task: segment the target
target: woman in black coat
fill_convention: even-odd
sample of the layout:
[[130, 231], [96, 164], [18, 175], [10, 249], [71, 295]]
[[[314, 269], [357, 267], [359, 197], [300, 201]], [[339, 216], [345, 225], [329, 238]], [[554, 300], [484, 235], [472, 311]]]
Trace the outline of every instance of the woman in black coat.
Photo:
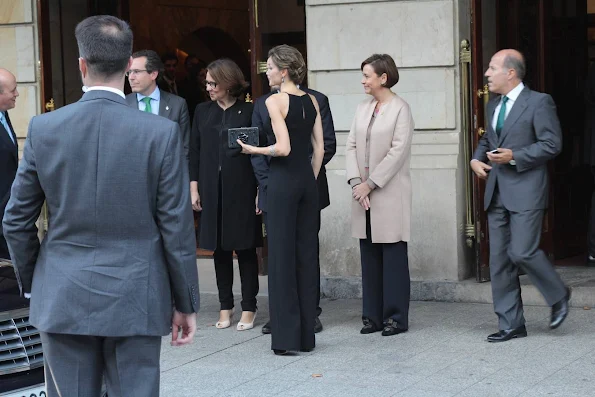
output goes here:
[[240, 154], [240, 149], [233, 151], [228, 148], [228, 128], [251, 127], [252, 104], [240, 99], [247, 84], [239, 67], [231, 60], [220, 58], [207, 66], [206, 86], [211, 100], [196, 107], [193, 123], [190, 148], [190, 171], [192, 206], [195, 211], [201, 211], [199, 247], [213, 251], [220, 305], [220, 315], [216, 328], [226, 328], [231, 325], [234, 303], [232, 290], [233, 280], [233, 251], [237, 253], [240, 271], [242, 298], [242, 316], [236, 330], [245, 330], [253, 328], [257, 308], [256, 297], [259, 288], [256, 248], [260, 241], [260, 224], [256, 207], [257, 186], [249, 156]]

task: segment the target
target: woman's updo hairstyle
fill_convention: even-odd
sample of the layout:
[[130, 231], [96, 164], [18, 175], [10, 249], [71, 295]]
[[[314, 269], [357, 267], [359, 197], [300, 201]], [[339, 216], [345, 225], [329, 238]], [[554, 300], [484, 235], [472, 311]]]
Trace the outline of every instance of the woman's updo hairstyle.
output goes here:
[[273, 48], [269, 51], [268, 56], [277, 67], [281, 70], [286, 69], [289, 77], [294, 84], [301, 84], [306, 74], [307, 70], [305, 62], [301, 53], [296, 48], [286, 45], [280, 45]]

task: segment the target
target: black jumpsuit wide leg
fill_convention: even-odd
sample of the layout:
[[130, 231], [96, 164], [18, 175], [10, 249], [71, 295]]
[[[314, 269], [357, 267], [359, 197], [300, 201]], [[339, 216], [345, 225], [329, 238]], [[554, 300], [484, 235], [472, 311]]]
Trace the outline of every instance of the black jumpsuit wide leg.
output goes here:
[[314, 320], [316, 316], [317, 294], [318, 285], [317, 270], [318, 198], [316, 184], [309, 157], [309, 147], [316, 111], [308, 95], [301, 97], [289, 95], [290, 104], [286, 122], [290, 136], [291, 152], [288, 157], [276, 157], [271, 160], [268, 183], [268, 207], [269, 269], [269, 302], [272, 337], [272, 349], [296, 351], [315, 348]]

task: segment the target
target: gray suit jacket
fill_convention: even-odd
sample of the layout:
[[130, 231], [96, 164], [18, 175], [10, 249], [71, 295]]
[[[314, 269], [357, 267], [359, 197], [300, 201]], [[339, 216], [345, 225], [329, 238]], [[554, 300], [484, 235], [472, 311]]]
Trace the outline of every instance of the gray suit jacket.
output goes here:
[[554, 102], [550, 95], [533, 91], [525, 87], [515, 102], [506, 119], [499, 138], [492, 127], [492, 121], [496, 107], [500, 101], [500, 95], [488, 103], [486, 117], [488, 121], [487, 132], [482, 136], [472, 158], [488, 163], [486, 152], [500, 147], [512, 150], [516, 165], [506, 165], [493, 164], [486, 185], [484, 205], [486, 211], [491, 203], [496, 186], [500, 192], [501, 200], [507, 210], [515, 212], [547, 208], [549, 192], [547, 162], [559, 154], [562, 148], [562, 134]]
[[[176, 95], [172, 94], [160, 89], [160, 96], [159, 116], [165, 117], [179, 124], [181, 132], [185, 158], [189, 162], [190, 123], [188, 108], [185, 99]], [[132, 107], [138, 109], [138, 101], [135, 93], [131, 93], [126, 96], [126, 102]]]
[[[182, 156], [183, 149], [178, 125], [164, 118], [129, 108], [124, 98], [107, 91], [88, 91], [78, 102], [33, 118], [30, 123], [22, 160], [19, 166], [4, 219], [4, 229], [22, 293], [32, 291], [30, 318], [32, 324], [43, 332], [102, 336], [167, 335], [170, 331], [172, 307], [184, 313], [196, 312], [199, 306], [198, 279], [195, 255], [195, 240], [189, 190], [187, 167]], [[35, 224], [45, 198], [49, 212], [49, 230], [40, 247]]]

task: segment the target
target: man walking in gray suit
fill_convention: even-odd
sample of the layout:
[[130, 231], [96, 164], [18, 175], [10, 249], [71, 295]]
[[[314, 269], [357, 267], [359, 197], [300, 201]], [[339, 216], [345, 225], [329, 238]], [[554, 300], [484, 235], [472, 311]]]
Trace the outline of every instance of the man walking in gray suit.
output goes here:
[[181, 131], [185, 158], [189, 161], [190, 122], [188, 109], [185, 99], [181, 97], [159, 89], [157, 85], [157, 79], [164, 69], [163, 63], [157, 53], [151, 50], [142, 50], [132, 54], [133, 62], [127, 73], [130, 85], [133, 93], [126, 96], [126, 100], [129, 105], [142, 111], [151, 113], [165, 117], [175, 122], [179, 125]]
[[487, 108], [488, 129], [481, 139], [471, 162], [471, 167], [477, 176], [487, 180], [484, 205], [488, 214], [490, 249], [490, 270], [494, 309], [499, 319], [499, 332], [489, 335], [487, 340], [491, 342], [503, 342], [513, 338], [527, 336], [518, 273], [519, 267], [524, 270], [552, 308], [550, 328], [558, 328], [567, 316], [570, 294], [545, 254], [539, 247], [543, 217], [548, 204], [548, 179], [547, 162], [560, 153], [562, 146], [561, 128], [557, 117], [555, 105], [550, 95], [533, 91], [524, 86], [525, 63], [522, 54], [515, 50], [502, 50], [494, 55], [485, 74], [490, 91], [500, 95], [490, 101]]
[[[132, 32], [126, 23], [112, 16], [95, 16], [83, 20], [75, 30], [80, 54], [79, 63], [83, 84], [89, 88], [80, 101], [31, 119], [28, 135], [4, 220], [4, 229], [22, 294], [31, 295], [30, 322], [40, 330], [43, 345], [48, 396], [98, 397], [104, 375], [110, 397], [159, 395], [161, 337], [172, 332], [172, 345], [180, 346], [191, 342], [196, 330], [196, 312], [199, 306], [198, 281], [187, 169], [178, 125], [170, 120], [130, 108], [123, 93], [125, 71], [131, 66]], [[35, 224], [45, 198], [49, 214], [49, 231], [40, 247]]]

